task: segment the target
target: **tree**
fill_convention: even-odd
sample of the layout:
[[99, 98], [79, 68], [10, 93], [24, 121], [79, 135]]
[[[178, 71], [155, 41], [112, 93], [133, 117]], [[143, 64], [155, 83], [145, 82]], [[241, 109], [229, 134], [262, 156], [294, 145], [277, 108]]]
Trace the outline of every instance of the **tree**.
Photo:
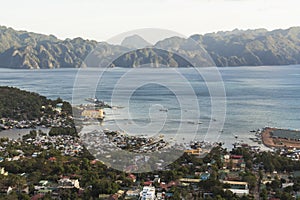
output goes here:
[[267, 200], [268, 198], [268, 194], [266, 189], [262, 189], [260, 195], [260, 196], [262, 199], [263, 200]]
[[247, 173], [243, 176], [243, 180], [247, 182], [249, 186], [250, 191], [251, 190], [255, 188], [257, 184], [257, 181], [256, 176], [251, 173]]

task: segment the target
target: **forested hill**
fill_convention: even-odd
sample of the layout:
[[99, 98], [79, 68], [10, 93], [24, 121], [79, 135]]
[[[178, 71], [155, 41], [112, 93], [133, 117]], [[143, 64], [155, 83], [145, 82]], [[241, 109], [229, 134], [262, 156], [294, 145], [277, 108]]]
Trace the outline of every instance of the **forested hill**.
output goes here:
[[67, 102], [65, 102], [60, 99], [54, 100], [50, 100], [45, 97], [35, 93], [25, 91], [15, 88], [3, 86], [0, 86], [0, 118], [7, 118], [19, 121], [24, 120], [33, 120], [38, 119], [42, 116], [46, 114], [50, 116], [54, 114], [53, 109], [59, 103], [63, 103], [62, 109], [68, 115], [72, 115], [72, 110], [71, 105]]
[[[202, 66], [211, 66], [211, 59], [206, 55], [209, 55], [217, 66], [249, 66], [272, 65], [281, 65], [300, 64], [300, 27], [294, 27], [284, 30], [280, 30], [268, 31], [264, 29], [250, 30], [243, 31], [239, 30], [224, 32], [211, 33], [203, 35], [194, 35], [190, 37], [198, 42], [207, 52], [194, 48], [186, 39], [175, 37], [167, 38], [152, 45], [139, 36], [135, 35], [129, 38], [125, 38], [121, 45], [112, 45], [107, 43], [90, 40], [85, 40], [80, 38], [61, 40], [52, 35], [45, 35], [22, 31], [17, 31], [11, 28], [0, 26], [0, 67], [22, 69], [74, 68], [81, 67], [84, 60], [91, 51], [97, 46], [95, 54], [104, 60], [109, 60], [119, 53], [124, 51], [129, 52], [119, 58], [114, 62], [114, 66], [129, 67], [137, 67], [144, 64], [151, 63], [163, 64], [170, 67], [187, 67], [189, 64], [183, 59], [176, 55], [177, 50], [182, 55], [187, 56], [189, 61], [194, 61]], [[100, 63], [88, 63], [89, 65], [96, 66]], [[158, 50], [165, 49], [174, 53]], [[137, 46], [140, 50], [133, 50]], [[108, 64], [104, 62], [103, 65]]]

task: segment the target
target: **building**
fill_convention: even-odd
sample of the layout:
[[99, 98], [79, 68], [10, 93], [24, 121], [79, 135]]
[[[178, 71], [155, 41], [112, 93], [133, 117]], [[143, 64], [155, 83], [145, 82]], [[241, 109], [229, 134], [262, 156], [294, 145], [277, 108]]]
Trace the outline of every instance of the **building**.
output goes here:
[[182, 183], [199, 183], [200, 181], [200, 179], [185, 178], [184, 178], [182, 178], [178, 180]]
[[8, 176], [6, 175], [8, 175], [8, 171], [7, 173], [4, 168], [0, 168], [0, 175]]
[[103, 119], [104, 117], [104, 113], [103, 109], [95, 110], [91, 110], [87, 109], [85, 110], [81, 113], [82, 117], [88, 118]]
[[75, 188], [79, 189], [80, 188], [78, 179], [71, 179], [67, 178], [63, 178], [59, 180], [58, 179], [58, 184], [59, 184], [58, 188], [69, 189]]
[[50, 183], [46, 180], [42, 180], [40, 181], [39, 182], [36, 186], [35, 184], [34, 188], [35, 190], [39, 190], [43, 189], [43, 190], [47, 188], [49, 184]]
[[53, 110], [59, 113], [63, 112], [62, 111], [63, 103], [58, 103], [54, 109]]
[[128, 190], [126, 193], [126, 197], [139, 197], [141, 191], [138, 189], [134, 190]]
[[224, 190], [229, 190], [235, 194], [239, 195], [237, 196], [241, 196], [248, 195], [249, 193], [248, 184], [247, 182], [233, 181], [223, 181], [224, 184], [228, 184], [230, 187], [230, 188]]
[[244, 171], [246, 166], [245, 162], [243, 158], [243, 156], [239, 155], [224, 155], [223, 159], [224, 167], [225, 169], [229, 169], [235, 171], [242, 171], [240, 170]]
[[10, 186], [2, 186], [4, 187], [0, 187], [0, 194], [7, 194], [7, 195], [11, 193], [13, 190], [14, 189]]
[[201, 148], [196, 148], [198, 149], [193, 149], [185, 150], [184, 152], [190, 155], [200, 156], [201, 155], [204, 153]]
[[145, 186], [140, 194], [141, 200], [152, 200], [156, 199], [155, 192], [155, 187], [147, 186]]
[[136, 176], [132, 174], [130, 174], [126, 177], [131, 180], [133, 181], [131, 182], [136, 182]]
[[207, 180], [210, 178], [210, 173], [206, 172], [204, 174], [203, 172], [200, 176], [200, 178], [202, 181]]

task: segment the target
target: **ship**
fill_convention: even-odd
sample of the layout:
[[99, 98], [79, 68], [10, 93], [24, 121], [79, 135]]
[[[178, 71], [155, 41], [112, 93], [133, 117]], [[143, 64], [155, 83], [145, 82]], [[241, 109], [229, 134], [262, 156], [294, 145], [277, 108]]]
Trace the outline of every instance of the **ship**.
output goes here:
[[96, 97], [94, 98], [87, 98], [84, 100], [93, 104], [95, 104], [95, 106], [105, 108], [112, 108], [111, 106], [106, 103], [102, 100], [100, 100]]

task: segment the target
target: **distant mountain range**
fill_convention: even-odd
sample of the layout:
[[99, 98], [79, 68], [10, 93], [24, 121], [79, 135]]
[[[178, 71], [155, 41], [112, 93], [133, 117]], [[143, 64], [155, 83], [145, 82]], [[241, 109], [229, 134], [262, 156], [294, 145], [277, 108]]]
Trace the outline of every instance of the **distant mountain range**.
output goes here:
[[[177, 37], [173, 37], [162, 40], [153, 45], [148, 42], [138, 35], [133, 35], [124, 39], [120, 45], [114, 45], [103, 42], [99, 42], [92, 40], [85, 40], [80, 38], [61, 40], [52, 35], [45, 35], [23, 31], [17, 31], [11, 28], [0, 26], [0, 67], [5, 68], [28, 69], [77, 68], [83, 66], [91, 66], [95, 67], [100, 66], [138, 67], [151, 63], [151, 67], [157, 67], [161, 64], [170, 67], [187, 67], [195, 65], [200, 66], [211, 66], [215, 64], [220, 67], [227, 66], [249, 66], [272, 65], [283, 65], [300, 64], [300, 27], [294, 27], [284, 30], [280, 30], [268, 31], [264, 29], [250, 30], [243, 31], [239, 30], [224, 32], [211, 33], [203, 35], [193, 35], [188, 39]], [[83, 62], [88, 56], [95, 57], [98, 59], [90, 59], [86, 62]], [[114, 63], [108, 63], [113, 59]], [[192, 39], [197, 42], [191, 42]], [[199, 45], [203, 47], [199, 49]]]

